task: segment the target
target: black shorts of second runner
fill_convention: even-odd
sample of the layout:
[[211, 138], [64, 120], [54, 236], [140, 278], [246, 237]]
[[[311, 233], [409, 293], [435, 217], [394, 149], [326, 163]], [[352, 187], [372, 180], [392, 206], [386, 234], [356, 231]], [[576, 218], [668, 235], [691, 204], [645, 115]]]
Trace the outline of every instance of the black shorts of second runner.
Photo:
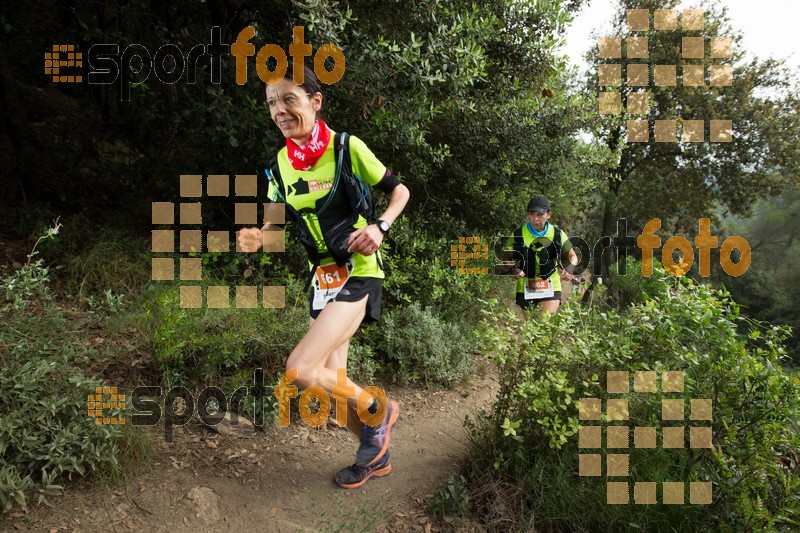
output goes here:
[[[351, 276], [346, 282], [342, 289], [332, 301], [345, 302], [354, 302], [362, 300], [365, 295], [367, 296], [366, 314], [362, 322], [375, 322], [379, 320], [381, 312], [382, 284], [383, 280], [379, 278], [363, 277], [355, 277]], [[310, 317], [316, 319], [322, 310], [313, 310], [313, 300], [314, 292], [312, 288], [309, 298]]]
[[516, 293], [516, 304], [525, 310], [537, 307], [539, 302], [552, 301], [561, 301], [561, 291], [555, 291], [553, 296], [545, 298], [533, 300], [526, 300], [524, 297], [524, 293]]

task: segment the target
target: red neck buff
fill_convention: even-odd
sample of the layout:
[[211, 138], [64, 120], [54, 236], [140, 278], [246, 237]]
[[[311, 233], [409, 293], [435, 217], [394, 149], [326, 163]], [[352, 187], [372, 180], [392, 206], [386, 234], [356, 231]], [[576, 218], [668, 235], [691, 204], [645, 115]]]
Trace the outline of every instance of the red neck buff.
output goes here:
[[310, 170], [316, 163], [325, 151], [329, 143], [331, 137], [331, 133], [325, 122], [321, 120], [316, 120], [309, 140], [305, 147], [301, 148], [290, 138], [286, 138], [287, 154], [292, 165], [295, 170]]

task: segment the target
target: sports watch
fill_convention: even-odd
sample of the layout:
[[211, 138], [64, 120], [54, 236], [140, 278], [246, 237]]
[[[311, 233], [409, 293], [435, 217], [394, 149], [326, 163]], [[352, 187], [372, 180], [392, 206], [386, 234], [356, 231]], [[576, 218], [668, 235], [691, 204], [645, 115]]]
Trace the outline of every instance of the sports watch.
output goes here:
[[376, 222], [379, 229], [383, 235], [387, 235], [389, 231], [391, 225], [387, 222], [379, 219]]

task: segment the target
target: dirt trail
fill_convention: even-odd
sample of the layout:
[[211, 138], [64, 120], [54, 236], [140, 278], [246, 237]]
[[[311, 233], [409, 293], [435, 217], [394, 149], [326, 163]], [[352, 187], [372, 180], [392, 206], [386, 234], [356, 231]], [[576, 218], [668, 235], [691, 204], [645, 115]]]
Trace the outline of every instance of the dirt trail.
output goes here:
[[244, 429], [231, 436], [217, 435], [198, 425], [176, 429], [173, 443], [158, 445], [151, 470], [133, 473], [123, 485], [109, 489], [86, 482], [71, 486], [64, 497], [55, 499], [55, 508], [34, 507], [28, 516], [3, 516], [0, 521], [1, 530], [85, 531], [116, 530], [161, 531], [339, 531], [437, 531], [429, 525], [427, 506], [433, 489], [441, 484], [464, 456], [467, 440], [463, 418], [491, 405], [497, 389], [496, 375], [486, 361], [478, 360], [480, 370], [470, 383], [452, 391], [429, 392], [423, 388], [386, 387], [388, 395], [400, 404], [401, 416], [392, 434], [392, 473], [387, 477], [371, 480], [359, 489], [344, 491], [333, 483], [333, 473], [353, 462], [357, 441], [348, 431], [310, 428], [301, 422], [259, 433]]

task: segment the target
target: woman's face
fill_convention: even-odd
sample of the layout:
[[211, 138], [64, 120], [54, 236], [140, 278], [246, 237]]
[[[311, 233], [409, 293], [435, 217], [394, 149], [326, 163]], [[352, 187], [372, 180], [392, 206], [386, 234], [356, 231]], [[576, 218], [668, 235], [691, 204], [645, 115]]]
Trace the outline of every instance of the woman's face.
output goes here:
[[528, 213], [531, 223], [536, 230], [539, 231], [543, 230], [544, 226], [551, 216], [552, 212], [550, 211], [544, 214], [534, 211]]
[[286, 138], [290, 138], [299, 145], [304, 146], [310, 138], [314, 125], [317, 111], [321, 108], [322, 96], [319, 92], [312, 96], [308, 95], [302, 86], [297, 85], [290, 80], [284, 78], [280, 82], [266, 87], [266, 99], [271, 117]]

